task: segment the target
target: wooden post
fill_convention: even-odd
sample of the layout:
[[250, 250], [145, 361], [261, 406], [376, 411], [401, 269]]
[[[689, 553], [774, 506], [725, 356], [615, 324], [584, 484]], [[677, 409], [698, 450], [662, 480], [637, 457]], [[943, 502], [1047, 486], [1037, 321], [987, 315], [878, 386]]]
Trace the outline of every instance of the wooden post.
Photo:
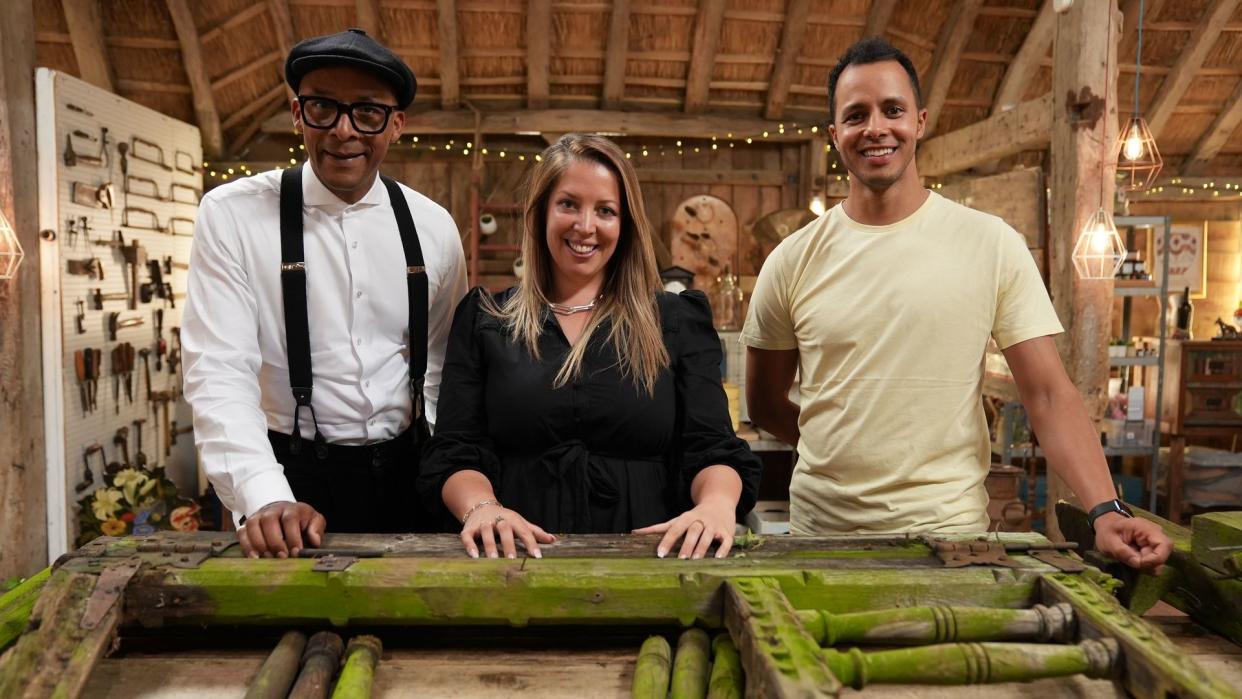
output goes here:
[[[1116, 93], [1117, 74], [1117, 45], [1121, 32], [1116, 0], [1102, 0], [1095, 2], [1076, 2], [1068, 12], [1057, 16], [1052, 92], [1053, 110], [1050, 187], [1051, 195], [1048, 272], [1052, 300], [1066, 332], [1057, 337], [1057, 346], [1069, 376], [1084, 398], [1088, 414], [1096, 421], [1102, 416], [1107, 398], [1108, 359], [1107, 352], [1113, 294], [1112, 280], [1083, 280], [1077, 276], [1071, 258], [1076, 238], [1088, 219], [1102, 206], [1111, 213], [1113, 205], [1115, 164], [1111, 154], [1118, 132]], [[1048, 475], [1047, 506], [1047, 533], [1054, 539], [1061, 538], [1056, 522], [1055, 503], [1070, 493], [1068, 486], [1049, 469]]]
[[34, 94], [35, 32], [31, 2], [0, 3], [0, 208], [13, 227], [26, 255], [13, 280], [0, 281], [0, 426], [0, 533], [0, 579], [34, 574], [47, 564], [46, 513], [46, 451], [43, 435], [40, 290], [40, 239], [38, 234]]

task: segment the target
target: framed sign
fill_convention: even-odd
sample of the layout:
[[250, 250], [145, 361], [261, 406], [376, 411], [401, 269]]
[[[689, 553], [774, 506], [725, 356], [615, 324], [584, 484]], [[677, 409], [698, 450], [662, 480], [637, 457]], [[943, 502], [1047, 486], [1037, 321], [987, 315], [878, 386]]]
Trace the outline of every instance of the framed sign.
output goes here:
[[[1206, 294], [1206, 280], [1207, 242], [1206, 221], [1197, 223], [1175, 223], [1171, 226], [1169, 249], [1169, 278], [1167, 288], [1170, 293], [1178, 293], [1189, 286], [1192, 298], [1204, 298]], [[1161, 256], [1164, 252], [1164, 240], [1159, 231], [1154, 231], [1151, 236], [1154, 240], [1154, 251], [1149, 244], [1149, 267], [1154, 281], [1159, 285], [1163, 268]]]

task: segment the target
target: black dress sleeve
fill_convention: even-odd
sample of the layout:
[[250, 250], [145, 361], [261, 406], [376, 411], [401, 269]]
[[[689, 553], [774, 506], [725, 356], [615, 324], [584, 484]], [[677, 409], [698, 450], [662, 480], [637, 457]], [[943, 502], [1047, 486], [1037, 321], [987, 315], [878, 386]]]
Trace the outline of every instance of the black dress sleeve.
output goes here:
[[710, 305], [702, 291], [684, 291], [664, 308], [676, 315], [676, 352], [672, 360], [675, 373], [680, 425], [681, 463], [682, 480], [687, 487], [701, 470], [713, 465], [728, 465], [737, 472], [742, 482], [742, 491], [737, 510], [738, 521], [742, 521], [755, 504], [760, 482], [762, 462], [733, 430], [721, 376], [722, 354], [719, 337], [713, 326]]
[[459, 304], [455, 312], [446, 350], [435, 431], [423, 450], [418, 481], [419, 493], [425, 504], [433, 510], [443, 507], [441, 493], [445, 480], [461, 470], [479, 470], [495, 484], [499, 471], [499, 462], [489, 432], [484, 400], [484, 390], [487, 378], [485, 357], [479, 335], [479, 323], [493, 321], [482, 308], [483, 288], [474, 288]]

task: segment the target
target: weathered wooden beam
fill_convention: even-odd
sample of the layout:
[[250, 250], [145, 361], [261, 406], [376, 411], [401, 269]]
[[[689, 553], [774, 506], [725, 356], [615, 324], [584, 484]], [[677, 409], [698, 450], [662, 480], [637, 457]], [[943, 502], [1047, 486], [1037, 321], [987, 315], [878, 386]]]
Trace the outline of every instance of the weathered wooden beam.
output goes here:
[[79, 74], [82, 79], [107, 91], [114, 91], [112, 69], [105, 45], [102, 25], [100, 20], [98, 0], [63, 0], [62, 4], [74, 54], [78, 65]]
[[549, 93], [550, 45], [552, 30], [552, 11], [551, 0], [528, 0], [525, 37], [526, 43], [527, 85], [527, 108], [532, 109], [543, 109], [547, 107]]
[[192, 87], [182, 84], [121, 78], [116, 81], [117, 92], [149, 92], [175, 94], [192, 94]]
[[925, 108], [927, 109], [926, 134], [934, 133], [941, 111], [960, 62], [960, 58], [975, 22], [982, 0], [961, 0], [951, 4], [951, 8], [940, 33], [935, 56], [928, 72], [924, 97]]
[[863, 38], [873, 36], [883, 36], [887, 29], [898, 0], [873, 0], [869, 9], [862, 35]]
[[[651, 112], [634, 112], [563, 109], [546, 110], [519, 110], [484, 113], [480, 125], [483, 134], [539, 133], [543, 132], [564, 133], [578, 131], [619, 136], [684, 137], [694, 135], [724, 139], [733, 134], [732, 138], [756, 137], [766, 130], [769, 134], [767, 142], [795, 142], [808, 141], [812, 135], [806, 128], [801, 135], [794, 129], [786, 128], [785, 134], [779, 133], [778, 122], [750, 118]], [[462, 119], [461, 112], [441, 110], [407, 112], [406, 133], [421, 135], [428, 134], [472, 134], [475, 126], [470, 119]], [[264, 124], [264, 133], [288, 134], [289, 126], [287, 119], [279, 118]]]
[[992, 107], [993, 115], [1017, 106], [1022, 100], [1031, 81], [1039, 70], [1042, 60], [1046, 58], [1051, 47], [1056, 25], [1053, 4], [1054, 0], [1045, 0], [1018, 52], [1011, 60], [995, 96]]
[[207, 157], [216, 158], [223, 154], [223, 138], [219, 114], [216, 108], [201, 44], [187, 0], [165, 0], [180, 43], [184, 68], [191, 86], [196, 120], [201, 132], [204, 152]]
[[[262, 110], [268, 105], [286, 89], [286, 85], [282, 84], [272, 88], [229, 116], [222, 124], [223, 129], [230, 129], [245, 121]], [[287, 118], [282, 133], [288, 133], [291, 127]], [[264, 120], [260, 118], [255, 120], [259, 123], [255, 130], [262, 128]]]
[[624, 95], [629, 39], [630, 15], [630, 0], [614, 0], [611, 11], [605, 63], [602, 106], [607, 110], [619, 109]]
[[[1116, 0], [1074, 3], [1068, 12], [1057, 15], [1052, 94], [1057, 97], [1053, 110], [1051, 165], [1049, 180], [1051, 214], [1047, 269], [1052, 300], [1065, 331], [1057, 337], [1058, 350], [1070, 378], [1083, 397], [1088, 416], [1097, 421], [1102, 415], [1107, 398], [1109, 367], [1107, 348], [1113, 301], [1113, 281], [1079, 279], [1071, 258], [1079, 233], [1099, 208], [1112, 212], [1116, 163], [1112, 151], [1118, 135], [1116, 54], [1120, 17]], [[1054, 503], [1071, 492], [1063, 480], [1049, 468], [1047, 502]], [[1047, 532], [1058, 538], [1054, 508], [1048, 508]]]
[[1240, 79], [1225, 107], [1199, 139], [1192, 152], [1182, 163], [1181, 174], [1190, 176], [1202, 174], [1208, 165], [1220, 152], [1242, 121], [1242, 81]]
[[459, 107], [460, 101], [458, 29], [456, 0], [437, 0], [438, 35], [440, 56], [440, 85], [441, 107], [446, 110], [454, 110]]
[[[48, 564], [48, 482], [43, 407], [44, 397], [41, 329], [57, 300], [53, 292], [41, 293], [41, 243], [39, 233], [39, 196], [36, 140], [34, 7], [31, 2], [0, 2], [0, 205], [26, 255], [13, 280], [0, 281], [0, 348], [0, 425], [4, 425], [0, 445], [0, 532], [6, 536], [0, 546], [0, 580], [32, 575]], [[61, 503], [58, 513], [63, 513], [66, 503]]]
[[75, 697], [79, 695], [96, 663], [108, 649], [120, 617], [120, 594], [116, 595], [91, 627], [87, 629], [85, 619], [91, 607], [90, 602], [100, 576], [87, 573], [59, 571], [49, 579], [33, 611], [30, 628], [7, 653], [0, 657], [0, 696], [28, 699], [56, 696]]
[[[266, 6], [270, 16], [280, 53], [282, 65], [289, 52], [295, 43], [295, 36], [289, 7], [288, 0], [267, 0]], [[286, 97], [291, 100], [294, 96], [292, 88], [285, 84]], [[281, 81], [283, 82], [283, 67]]]
[[817, 610], [798, 610], [797, 614], [803, 626], [821, 646], [854, 645], [919, 645], [933, 643], [999, 641], [1067, 642], [1072, 639], [1076, 630], [1072, 609], [1067, 605], [1036, 605], [1030, 609], [999, 609], [979, 607], [955, 607], [937, 606], [863, 611], [844, 614], [832, 614]]
[[1158, 138], [1188, 88], [1196, 73], [1217, 41], [1224, 24], [1238, 8], [1240, 0], [1214, 0], [1200, 22], [1193, 31], [1172, 70], [1162, 83], [1146, 114], [1148, 125], [1154, 137]]
[[720, 32], [723, 21], [726, 4], [725, 0], [700, 0], [695, 23], [690, 63], [688, 70], [684, 106], [684, 111], [689, 114], [695, 114], [704, 110], [707, 105], [714, 62], [720, 40]]
[[228, 152], [243, 157], [251, 140], [271, 115], [280, 112], [288, 113], [289, 109], [288, 103], [284, 96], [279, 94], [279, 90], [288, 90], [287, 86], [282, 85], [267, 93], [273, 96], [270, 104], [257, 112], [254, 118], [233, 140], [229, 145]]
[[918, 163], [920, 175], [936, 177], [963, 170], [1030, 149], [1047, 148], [1052, 130], [1053, 112], [1053, 94], [1049, 93], [1039, 98], [1025, 102], [1013, 108], [961, 129], [927, 139], [919, 146]]
[[[818, 644], [800, 624], [795, 610], [783, 593], [777, 581], [769, 578], [741, 578], [728, 582], [724, 589], [725, 623], [735, 643], [745, 669], [748, 696], [795, 697], [836, 697], [843, 686], [832, 672]], [[782, 660], [777, 661], [778, 652]]]
[[778, 119], [782, 118], [796, 66], [796, 60], [801, 52], [803, 40], [806, 32], [810, 0], [788, 0], [780, 47], [771, 74], [769, 82], [765, 115], [766, 119]]
[[355, 9], [358, 26], [380, 43], [384, 43], [383, 25], [381, 21], [379, 0], [355, 0]]

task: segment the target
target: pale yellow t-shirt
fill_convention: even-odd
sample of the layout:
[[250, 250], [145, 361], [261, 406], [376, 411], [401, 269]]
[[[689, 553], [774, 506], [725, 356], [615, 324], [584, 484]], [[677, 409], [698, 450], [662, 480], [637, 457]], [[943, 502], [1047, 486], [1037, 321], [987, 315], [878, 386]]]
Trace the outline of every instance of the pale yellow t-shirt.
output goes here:
[[985, 479], [990, 457], [981, 393], [986, 345], [991, 336], [1002, 349], [1026, 340], [1063, 331], [1024, 238], [1000, 218], [964, 207], [931, 192], [923, 205], [906, 219], [888, 226], [867, 226], [849, 219], [840, 204], [781, 243], [767, 259], [759, 275], [741, 337], [743, 343], [756, 349], [799, 350], [800, 377], [799, 458], [790, 486], [791, 528], [795, 534], [919, 531], [963, 532], [987, 530]]

